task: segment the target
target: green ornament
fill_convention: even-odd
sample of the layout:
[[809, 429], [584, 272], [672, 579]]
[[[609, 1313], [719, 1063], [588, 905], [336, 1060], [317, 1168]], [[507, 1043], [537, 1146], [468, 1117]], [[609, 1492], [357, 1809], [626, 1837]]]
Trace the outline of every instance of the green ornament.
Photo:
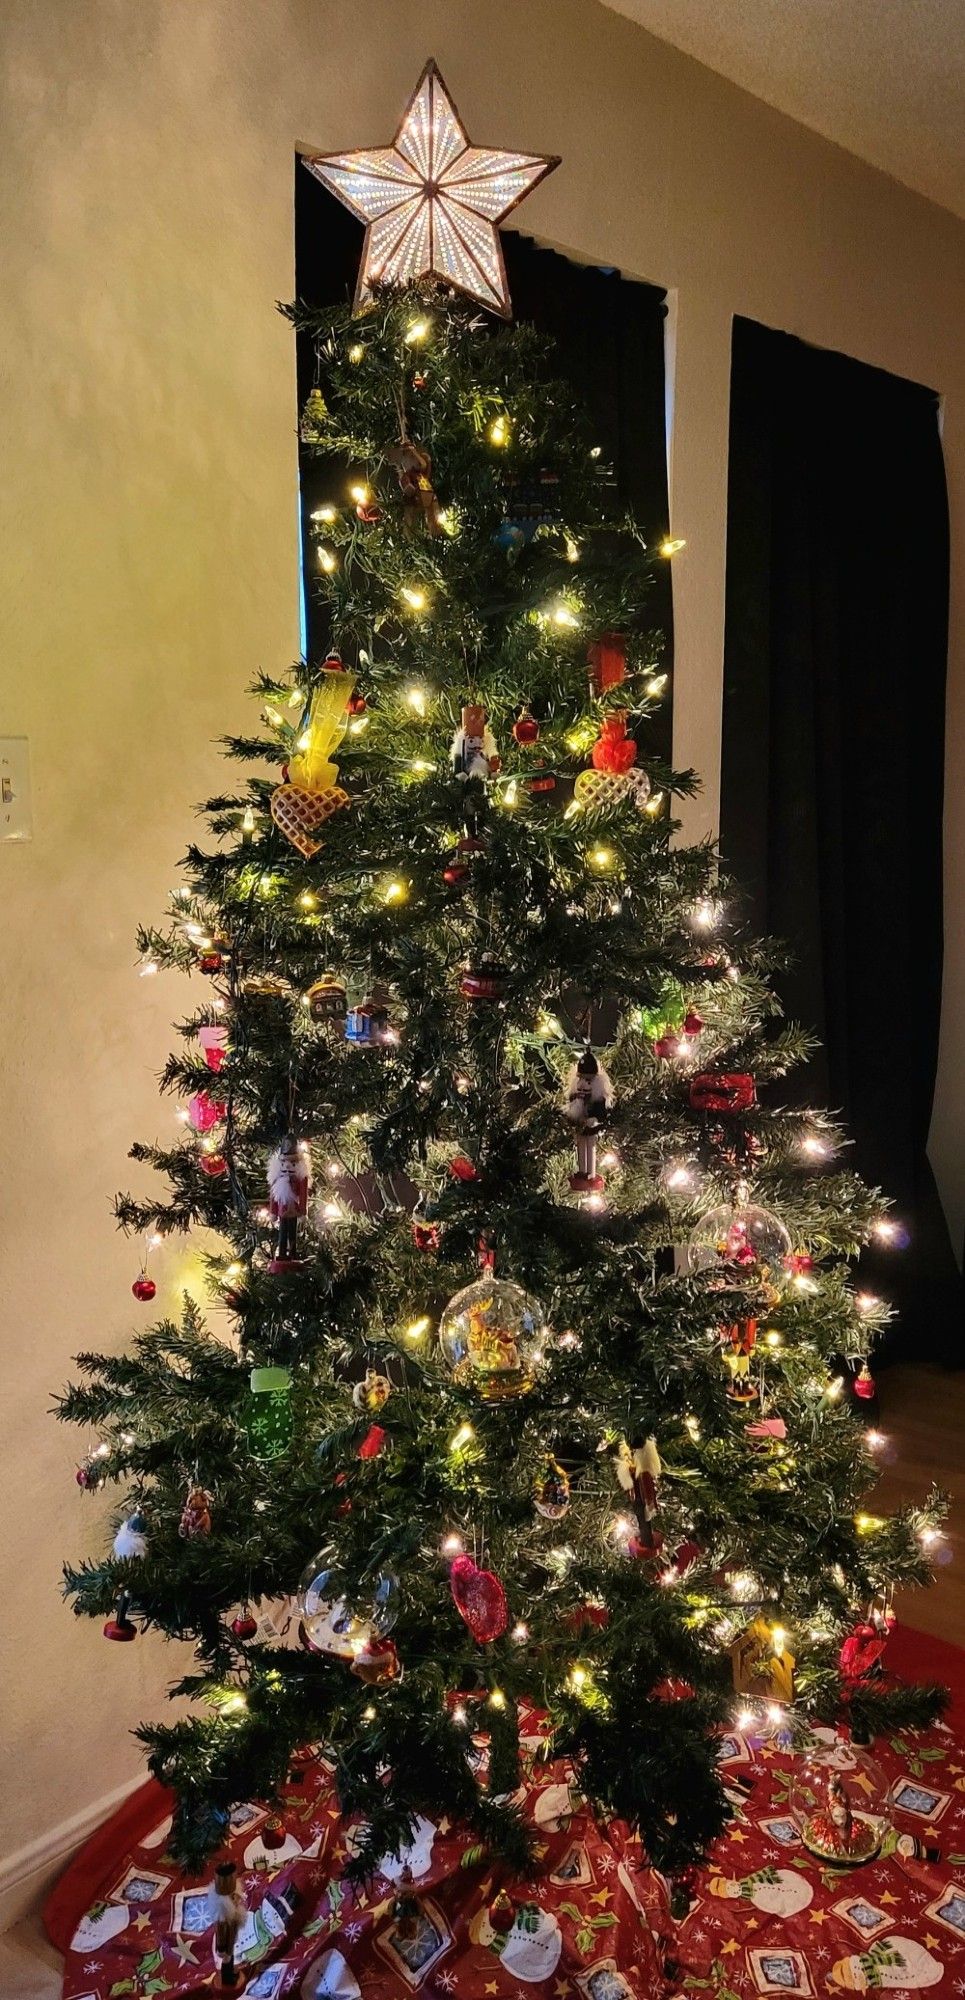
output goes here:
[[244, 1419], [251, 1455], [258, 1460], [273, 1460], [283, 1457], [289, 1449], [293, 1434], [293, 1417], [291, 1401], [292, 1371], [287, 1367], [252, 1367], [250, 1378], [250, 1393]]
[[659, 1040], [682, 1027], [687, 1011], [683, 990], [672, 981], [663, 988], [659, 1000], [653, 1007], [640, 1009], [640, 1027], [649, 1040]]

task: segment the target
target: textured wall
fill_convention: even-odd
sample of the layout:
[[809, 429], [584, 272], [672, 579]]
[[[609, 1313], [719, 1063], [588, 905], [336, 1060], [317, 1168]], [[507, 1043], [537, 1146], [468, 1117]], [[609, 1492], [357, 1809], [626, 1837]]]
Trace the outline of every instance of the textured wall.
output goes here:
[[[284, 664], [297, 650], [293, 352], [272, 301], [292, 294], [292, 152], [384, 141], [426, 55], [437, 55], [477, 139], [563, 153], [564, 165], [528, 203], [526, 222], [549, 241], [675, 290], [674, 529], [690, 543], [677, 568], [677, 755], [707, 775], [693, 827], [714, 824], [719, 723], [729, 331], [736, 310], [930, 383], [946, 394], [949, 472], [959, 520], [965, 482], [964, 227], [588, 0], [214, 0], [6, 0], [2, 20], [0, 369], [3, 455], [0, 731], [31, 736], [37, 833], [31, 846], [0, 848], [2, 1055], [4, 1571], [0, 1628], [4, 1764], [0, 1852], [9, 1854], [125, 1780], [138, 1766], [127, 1732], [141, 1714], [156, 1712], [175, 1658], [153, 1642], [115, 1650], [58, 1605], [59, 1561], [92, 1545], [99, 1503], [82, 1503], [73, 1484], [74, 1442], [44, 1415], [79, 1346], [123, 1343], [139, 1311], [128, 1294], [137, 1252], [113, 1234], [108, 1198], [129, 1181], [128, 1140], [172, 1131], [152, 1084], [185, 996], [178, 981], [133, 976], [134, 924], [157, 913], [188, 834], [190, 806], [218, 780], [213, 738], [245, 717], [244, 683], [257, 666]], [[965, 890], [961, 861], [965, 757], [962, 562], [956, 573], [950, 756], [948, 1022], [934, 1152], [958, 1234], [965, 1202], [961, 1133], [965, 1066]], [[185, 1263], [172, 1253], [163, 1289], [171, 1295]]]

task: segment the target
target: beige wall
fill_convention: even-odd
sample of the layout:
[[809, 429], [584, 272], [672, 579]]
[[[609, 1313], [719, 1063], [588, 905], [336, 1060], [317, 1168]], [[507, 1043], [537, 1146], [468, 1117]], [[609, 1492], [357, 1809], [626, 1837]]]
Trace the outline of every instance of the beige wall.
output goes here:
[[[116, 1650], [58, 1605], [59, 1560], [92, 1544], [94, 1517], [73, 1486], [74, 1442], [44, 1415], [79, 1346], [123, 1343], [139, 1312], [128, 1295], [137, 1253], [113, 1234], [108, 1197], [133, 1177], [124, 1155], [131, 1136], [170, 1133], [172, 1112], [153, 1093], [172, 1018], [186, 1006], [181, 983], [133, 976], [134, 924], [159, 911], [197, 799], [218, 779], [214, 737], [246, 716], [242, 688], [254, 668], [285, 663], [297, 650], [293, 353], [273, 306], [292, 292], [292, 156], [296, 144], [331, 149], [384, 140], [426, 54], [438, 57], [477, 138], [564, 154], [564, 165], [528, 203], [527, 225], [564, 248], [671, 287], [676, 294], [674, 529], [689, 541], [677, 570], [677, 756], [704, 769], [707, 786], [693, 824], [713, 827], [717, 789], [730, 316], [740, 311], [931, 384], [944, 393], [952, 508], [961, 533], [965, 488], [964, 226], [587, 0], [57, 0], [6, 0], [3, 9], [0, 342], [3, 400], [0, 732], [31, 737], [37, 830], [32, 845], [0, 850], [4, 1082], [2, 1114], [5, 1566], [0, 1627], [4, 1751], [0, 1853], [19, 1848], [129, 1777], [137, 1759], [126, 1733], [140, 1715], [158, 1711], [165, 1660], [151, 1642]], [[963, 829], [964, 563], [955, 578], [950, 725], [948, 1008], [934, 1154], [958, 1237], [965, 1203], [961, 1145], [965, 1026]]]

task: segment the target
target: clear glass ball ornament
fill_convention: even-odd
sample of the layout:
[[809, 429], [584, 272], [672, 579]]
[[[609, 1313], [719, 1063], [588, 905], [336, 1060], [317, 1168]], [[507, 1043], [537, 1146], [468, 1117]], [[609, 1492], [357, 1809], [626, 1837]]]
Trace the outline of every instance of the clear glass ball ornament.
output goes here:
[[312, 1559], [302, 1574], [296, 1598], [302, 1635], [308, 1649], [347, 1659], [353, 1658], [356, 1651], [370, 1633], [385, 1637], [396, 1624], [399, 1613], [399, 1587], [397, 1577], [390, 1571], [381, 1572], [376, 1579], [371, 1601], [354, 1609], [346, 1591], [345, 1581], [333, 1560], [331, 1551], [325, 1550]]
[[487, 1401], [509, 1400], [530, 1390], [544, 1356], [548, 1330], [542, 1305], [514, 1282], [486, 1276], [461, 1289], [449, 1302], [440, 1321], [438, 1339], [457, 1382], [471, 1383]]
[[789, 1806], [802, 1840], [810, 1852], [828, 1864], [852, 1867], [872, 1859], [879, 1851], [889, 1823], [888, 1782], [883, 1769], [869, 1750], [828, 1729], [814, 1736], [803, 1753], [796, 1759], [789, 1790]]
[[786, 1274], [786, 1261], [791, 1249], [790, 1235], [781, 1220], [769, 1210], [752, 1204], [742, 1205], [721, 1204], [706, 1212], [696, 1224], [688, 1242], [688, 1260], [691, 1271], [733, 1266], [755, 1279], [766, 1278], [773, 1282], [782, 1280]]

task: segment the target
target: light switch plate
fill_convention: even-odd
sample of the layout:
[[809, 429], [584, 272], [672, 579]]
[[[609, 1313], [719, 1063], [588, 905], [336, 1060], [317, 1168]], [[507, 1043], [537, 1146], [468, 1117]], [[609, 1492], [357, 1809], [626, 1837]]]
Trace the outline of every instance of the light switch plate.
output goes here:
[[24, 841], [32, 838], [32, 812], [28, 739], [24, 737], [0, 738], [0, 841]]

